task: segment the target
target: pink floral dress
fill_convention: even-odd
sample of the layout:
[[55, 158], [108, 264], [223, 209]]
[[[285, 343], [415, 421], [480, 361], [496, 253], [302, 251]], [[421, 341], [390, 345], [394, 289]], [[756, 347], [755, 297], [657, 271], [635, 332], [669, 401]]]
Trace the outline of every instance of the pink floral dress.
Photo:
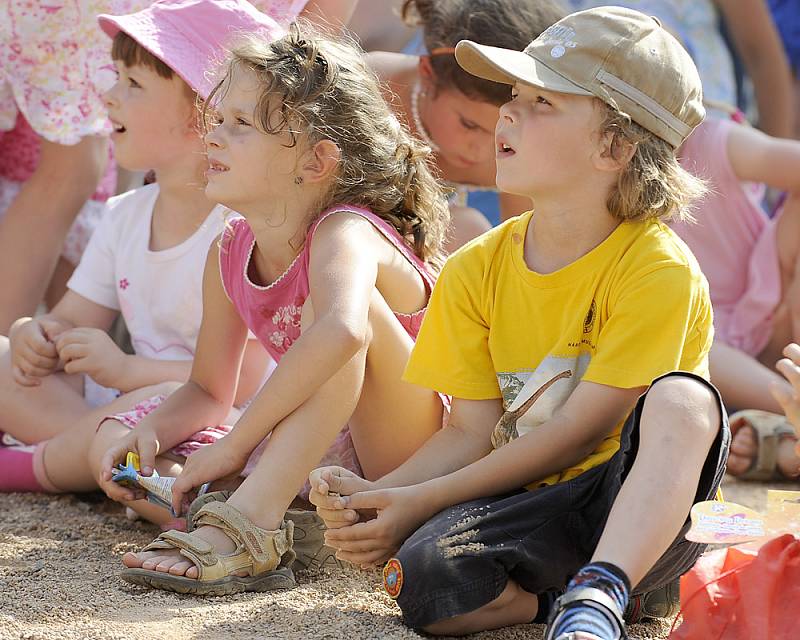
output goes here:
[[[97, 15], [103, 13], [119, 15], [136, 12], [149, 6], [153, 0], [1, 0], [0, 5], [0, 218], [15, 199], [22, 185], [33, 173], [38, 163], [41, 138], [58, 144], [73, 145], [88, 135], [108, 135], [110, 129], [101, 95], [114, 84], [116, 76], [110, 54], [111, 42], [98, 26]], [[104, 210], [102, 203], [115, 192], [116, 174], [114, 163], [110, 162], [107, 172], [93, 197], [81, 210], [68, 234], [63, 251], [64, 258], [76, 265]], [[283, 24], [293, 20], [305, 6], [308, 0], [252, 0], [252, 4]]]

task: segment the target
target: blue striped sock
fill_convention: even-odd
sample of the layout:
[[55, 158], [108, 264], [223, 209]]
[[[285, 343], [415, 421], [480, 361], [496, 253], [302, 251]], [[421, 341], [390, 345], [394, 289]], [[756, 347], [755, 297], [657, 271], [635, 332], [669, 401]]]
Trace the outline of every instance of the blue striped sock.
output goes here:
[[[576, 574], [567, 586], [567, 592], [578, 587], [590, 587], [598, 589], [607, 594], [618, 606], [620, 612], [624, 611], [628, 602], [631, 586], [627, 575], [618, 567], [612, 564], [603, 562], [595, 562], [585, 566]], [[603, 640], [617, 640], [616, 625], [605, 615], [596, 609], [586, 605], [576, 604], [564, 614], [555, 630], [554, 637], [558, 638], [563, 634], [574, 632], [590, 633]]]

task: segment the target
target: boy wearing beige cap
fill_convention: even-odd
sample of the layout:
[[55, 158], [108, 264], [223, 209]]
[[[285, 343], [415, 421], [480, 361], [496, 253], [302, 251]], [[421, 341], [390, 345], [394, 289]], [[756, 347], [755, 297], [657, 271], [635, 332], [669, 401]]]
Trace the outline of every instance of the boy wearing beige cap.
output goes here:
[[[685, 217], [688, 206], [704, 187], [679, 167], [673, 151], [704, 117], [700, 81], [687, 52], [653, 19], [633, 10], [605, 7], [566, 16], [519, 53], [461, 41], [455, 53], [460, 64], [476, 76], [513, 85], [513, 99], [502, 107], [496, 131], [498, 187], [533, 199], [536, 208], [473, 241], [451, 257], [443, 269], [406, 372], [406, 379], [453, 396], [451, 422], [401, 467], [373, 484], [337, 468], [312, 473], [312, 499], [330, 527], [326, 537], [343, 558], [362, 565], [389, 559], [384, 570], [385, 588], [398, 601], [408, 625], [435, 634], [460, 634], [548, 618], [548, 639], [594, 640], [626, 637], [622, 615], [630, 597], [666, 586], [691, 567], [704, 547], [683, 539], [691, 504], [715, 497], [724, 469], [730, 435], [720, 397], [707, 380], [713, 320], [707, 284], [692, 254], [662, 220]], [[377, 519], [355, 523], [357, 510], [377, 509]]]

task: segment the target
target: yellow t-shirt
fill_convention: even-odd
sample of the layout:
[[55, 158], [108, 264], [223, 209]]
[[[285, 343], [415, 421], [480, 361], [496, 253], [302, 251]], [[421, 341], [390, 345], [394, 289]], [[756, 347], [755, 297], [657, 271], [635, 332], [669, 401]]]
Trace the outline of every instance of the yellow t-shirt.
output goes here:
[[[508, 221], [473, 241], [451, 256], [441, 272], [403, 379], [455, 397], [474, 400], [501, 398], [506, 412], [517, 412], [519, 436], [533, 431], [563, 405], [581, 379], [620, 388], [647, 386], [660, 375], [675, 370], [691, 371], [708, 379], [708, 354], [713, 337], [712, 314], [707, 282], [689, 248], [665, 225], [654, 221], [621, 223], [599, 246], [569, 265], [548, 275], [531, 272], [523, 259], [524, 240], [533, 211]], [[569, 479], [609, 459], [618, 448], [622, 421], [591, 455], [577, 465], [530, 485], [537, 486]], [[498, 427], [491, 438], [496, 448], [516, 436]]]

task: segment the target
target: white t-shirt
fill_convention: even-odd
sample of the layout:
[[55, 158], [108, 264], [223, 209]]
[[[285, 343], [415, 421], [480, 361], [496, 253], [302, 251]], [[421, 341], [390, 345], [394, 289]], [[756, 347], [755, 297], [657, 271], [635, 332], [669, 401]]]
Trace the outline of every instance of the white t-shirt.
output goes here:
[[95, 303], [121, 312], [130, 333], [133, 347], [137, 355], [160, 360], [189, 360], [193, 358], [202, 317], [202, 284], [204, 268], [209, 248], [224, 228], [225, 208], [219, 205], [214, 208], [200, 228], [179, 245], [160, 251], [149, 250], [152, 213], [159, 190], [158, 184], [151, 184], [110, 199], [107, 204], [109, 210], [95, 231], [68, 285], [71, 290]]

